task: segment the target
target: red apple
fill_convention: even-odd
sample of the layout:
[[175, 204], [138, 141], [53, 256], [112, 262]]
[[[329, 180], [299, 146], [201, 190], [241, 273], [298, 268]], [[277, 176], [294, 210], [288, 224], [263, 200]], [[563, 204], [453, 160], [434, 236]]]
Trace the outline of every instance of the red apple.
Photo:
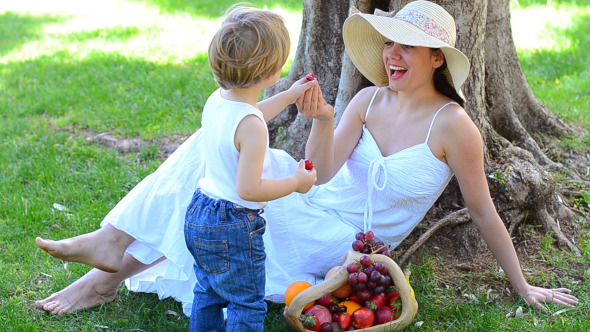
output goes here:
[[352, 325], [357, 329], [367, 328], [373, 326], [375, 322], [375, 315], [372, 309], [365, 307], [361, 307], [353, 312], [352, 317]]
[[392, 309], [387, 306], [382, 306], [377, 308], [376, 313], [375, 311], [376, 324], [383, 324], [389, 322], [390, 322], [396, 319], [395, 315]]

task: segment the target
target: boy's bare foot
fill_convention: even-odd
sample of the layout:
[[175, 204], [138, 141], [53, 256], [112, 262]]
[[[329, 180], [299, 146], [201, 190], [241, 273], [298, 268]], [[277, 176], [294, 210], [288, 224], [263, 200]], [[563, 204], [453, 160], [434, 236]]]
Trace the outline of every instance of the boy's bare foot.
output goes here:
[[71, 238], [58, 241], [48, 240], [37, 237], [35, 241], [38, 247], [55, 257], [66, 261], [82, 263], [97, 268], [106, 272], [116, 272], [120, 269], [122, 259], [126, 249], [135, 239], [124, 232], [118, 230], [112, 226], [108, 225], [96, 231]]
[[116, 297], [116, 293], [120, 283], [109, 283], [114, 279], [108, 275], [112, 275], [96, 269], [93, 269], [76, 281], [59, 292], [53, 294], [45, 299], [35, 302], [35, 305], [38, 309], [46, 311], [53, 315], [64, 315], [91, 308], [107, 303], [113, 302]]

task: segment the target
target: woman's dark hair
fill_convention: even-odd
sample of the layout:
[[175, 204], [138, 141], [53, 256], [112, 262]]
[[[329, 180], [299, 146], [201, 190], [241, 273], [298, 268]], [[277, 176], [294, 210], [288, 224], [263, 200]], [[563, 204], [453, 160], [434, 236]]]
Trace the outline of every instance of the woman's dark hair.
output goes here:
[[451, 76], [448, 70], [446, 60], [443, 65], [435, 70], [434, 77], [433, 77], [435, 89], [442, 94], [453, 100], [458, 103], [462, 107], [464, 107], [465, 101], [457, 92], [450, 82]]

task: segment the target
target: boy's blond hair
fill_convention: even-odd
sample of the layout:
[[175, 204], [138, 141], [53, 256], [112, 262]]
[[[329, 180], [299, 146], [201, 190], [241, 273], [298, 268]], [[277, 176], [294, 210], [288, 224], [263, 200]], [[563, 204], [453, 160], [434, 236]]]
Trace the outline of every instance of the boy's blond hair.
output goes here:
[[283, 18], [278, 14], [270, 11], [247, 7], [237, 7], [230, 10], [209, 46], [209, 64], [220, 87], [225, 89], [240, 88], [247, 88], [259, 82], [263, 78], [273, 74], [282, 68], [288, 57], [290, 46], [290, 37]]

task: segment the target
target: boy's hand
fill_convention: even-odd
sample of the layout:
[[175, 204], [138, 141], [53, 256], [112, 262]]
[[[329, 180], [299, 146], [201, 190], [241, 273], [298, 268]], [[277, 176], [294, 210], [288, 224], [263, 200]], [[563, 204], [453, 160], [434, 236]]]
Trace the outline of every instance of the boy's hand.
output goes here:
[[317, 179], [317, 173], [315, 167], [308, 171], [305, 167], [305, 160], [300, 160], [298, 168], [293, 175], [298, 181], [299, 185], [296, 190], [296, 192], [303, 193], [307, 193], [315, 183]]
[[300, 98], [309, 90], [316, 86], [318, 82], [315, 78], [315, 76], [313, 80], [309, 80], [305, 77], [301, 78], [293, 83], [289, 89], [287, 91], [290, 95], [292, 99], [292, 102], [295, 102]]
[[[314, 84], [310, 89], [306, 90], [304, 94], [296, 100], [296, 105], [299, 112], [308, 118], [312, 118], [320, 120], [329, 120], [334, 118], [334, 109], [332, 105], [327, 104], [323, 97], [323, 95], [319, 84]], [[310, 82], [318, 82], [314, 77], [314, 81]]]

